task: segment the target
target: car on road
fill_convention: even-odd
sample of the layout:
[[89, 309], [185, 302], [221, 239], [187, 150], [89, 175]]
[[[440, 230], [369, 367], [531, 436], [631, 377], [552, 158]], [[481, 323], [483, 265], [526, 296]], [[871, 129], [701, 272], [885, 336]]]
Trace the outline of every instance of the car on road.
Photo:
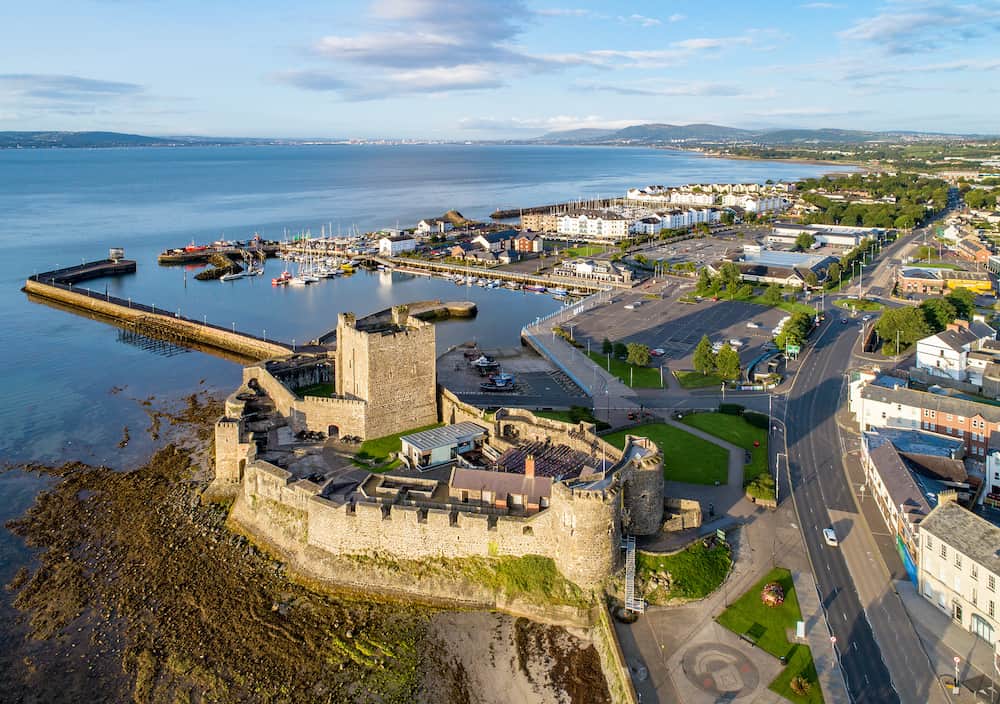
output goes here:
[[870, 314], [866, 314], [860, 319], [864, 322], [866, 322], [872, 320], [873, 316]]
[[756, 329], [760, 327], [761, 326], [757, 323], [752, 321], [746, 323], [746, 328]]
[[843, 324], [847, 324], [850, 322], [848, 318], [844, 317], [845, 318], [841, 318], [841, 323]]
[[825, 541], [827, 545], [833, 547], [837, 547], [839, 543], [837, 536], [835, 532], [832, 528], [825, 528], [822, 532]]

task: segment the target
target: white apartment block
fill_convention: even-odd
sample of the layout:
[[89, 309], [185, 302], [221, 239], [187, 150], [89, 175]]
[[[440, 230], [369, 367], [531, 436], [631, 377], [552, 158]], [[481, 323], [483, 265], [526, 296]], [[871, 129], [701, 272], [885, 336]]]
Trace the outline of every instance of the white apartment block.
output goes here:
[[925, 598], [950, 616], [954, 622], [995, 647], [997, 635], [998, 581], [1000, 577], [1000, 557], [997, 553], [1000, 545], [1000, 528], [942, 496], [938, 506], [919, 524], [920, 557], [918, 561], [919, 591]]
[[557, 233], [564, 236], [615, 241], [628, 239], [630, 222], [624, 217], [608, 212], [590, 211], [586, 212], [568, 213], [558, 217]]
[[996, 331], [985, 323], [980, 315], [970, 324], [964, 321], [956, 321], [948, 325], [945, 330], [917, 341], [916, 366], [932, 375], [981, 385], [983, 374], [990, 356], [984, 356], [980, 359], [970, 353], [982, 349], [985, 343], [996, 339]]
[[779, 196], [726, 194], [722, 196], [721, 202], [723, 206], [739, 207], [750, 213], [764, 214], [775, 212], [782, 212], [789, 206], [789, 202], [784, 198]]
[[383, 256], [396, 256], [403, 252], [416, 250], [417, 241], [413, 237], [407, 236], [395, 236], [393, 237], [382, 237], [379, 241], [379, 254]]
[[686, 210], [672, 210], [661, 213], [661, 227], [665, 229], [677, 229], [694, 226], [699, 223], [715, 224], [721, 221], [721, 211], [714, 208], [693, 208]]

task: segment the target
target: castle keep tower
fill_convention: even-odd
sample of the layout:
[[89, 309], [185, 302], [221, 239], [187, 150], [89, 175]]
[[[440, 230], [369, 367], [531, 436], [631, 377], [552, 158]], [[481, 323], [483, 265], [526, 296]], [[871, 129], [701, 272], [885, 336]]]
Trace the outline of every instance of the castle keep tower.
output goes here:
[[359, 321], [351, 314], [340, 314], [338, 318], [335, 377], [337, 395], [366, 402], [366, 437], [379, 437], [437, 422], [435, 333], [433, 325], [410, 317], [405, 306], [393, 308], [391, 318]]

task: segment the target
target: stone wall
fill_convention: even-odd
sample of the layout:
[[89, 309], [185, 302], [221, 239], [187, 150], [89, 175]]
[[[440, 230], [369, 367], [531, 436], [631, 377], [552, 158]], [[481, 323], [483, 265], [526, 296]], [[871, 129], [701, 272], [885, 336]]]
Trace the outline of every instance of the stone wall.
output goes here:
[[606, 608], [599, 606], [597, 612], [595, 622], [591, 630], [591, 639], [598, 654], [612, 700], [616, 704], [631, 704], [637, 701], [637, 695], [610, 616]]
[[666, 512], [666, 519], [661, 530], [665, 532], [671, 532], [700, 527], [702, 523], [702, 512], [700, 503], [696, 500], [673, 498], [667, 498], [665, 502]]
[[624, 493], [623, 498], [626, 520], [625, 530], [634, 535], [652, 535], [659, 532], [663, 522], [664, 472], [662, 458], [656, 444], [647, 438], [630, 436], [629, 441], [646, 449], [650, 454], [634, 461], [624, 481]]
[[29, 279], [23, 289], [26, 293], [68, 305], [74, 308], [93, 312], [136, 327], [137, 331], [157, 335], [160, 330], [177, 339], [220, 349], [251, 359], [266, 359], [288, 355], [290, 351], [286, 346], [178, 317], [169, 313], [163, 314], [138, 307], [132, 307], [99, 297], [89, 296], [82, 292], [68, 290]]
[[246, 467], [236, 520], [288, 550], [293, 542], [319, 549], [332, 555], [389, 555], [396, 559], [447, 558], [541, 555], [552, 558], [562, 574], [585, 589], [597, 588], [617, 566], [620, 550], [618, 519], [620, 496], [616, 486], [602, 491], [574, 491], [560, 484], [555, 486], [549, 508], [527, 517], [511, 516], [474, 507], [443, 507], [439, 505], [396, 505], [367, 502], [345, 503], [318, 496], [319, 487], [305, 480], [294, 482], [290, 473], [259, 461]]

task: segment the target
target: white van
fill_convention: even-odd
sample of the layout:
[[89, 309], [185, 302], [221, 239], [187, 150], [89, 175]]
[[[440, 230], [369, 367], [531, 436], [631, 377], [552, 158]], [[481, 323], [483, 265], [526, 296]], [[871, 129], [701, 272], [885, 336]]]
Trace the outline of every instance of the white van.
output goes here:
[[835, 532], [832, 528], [826, 528], [822, 531], [825, 542], [828, 546], [835, 547], [839, 546], [839, 542]]

